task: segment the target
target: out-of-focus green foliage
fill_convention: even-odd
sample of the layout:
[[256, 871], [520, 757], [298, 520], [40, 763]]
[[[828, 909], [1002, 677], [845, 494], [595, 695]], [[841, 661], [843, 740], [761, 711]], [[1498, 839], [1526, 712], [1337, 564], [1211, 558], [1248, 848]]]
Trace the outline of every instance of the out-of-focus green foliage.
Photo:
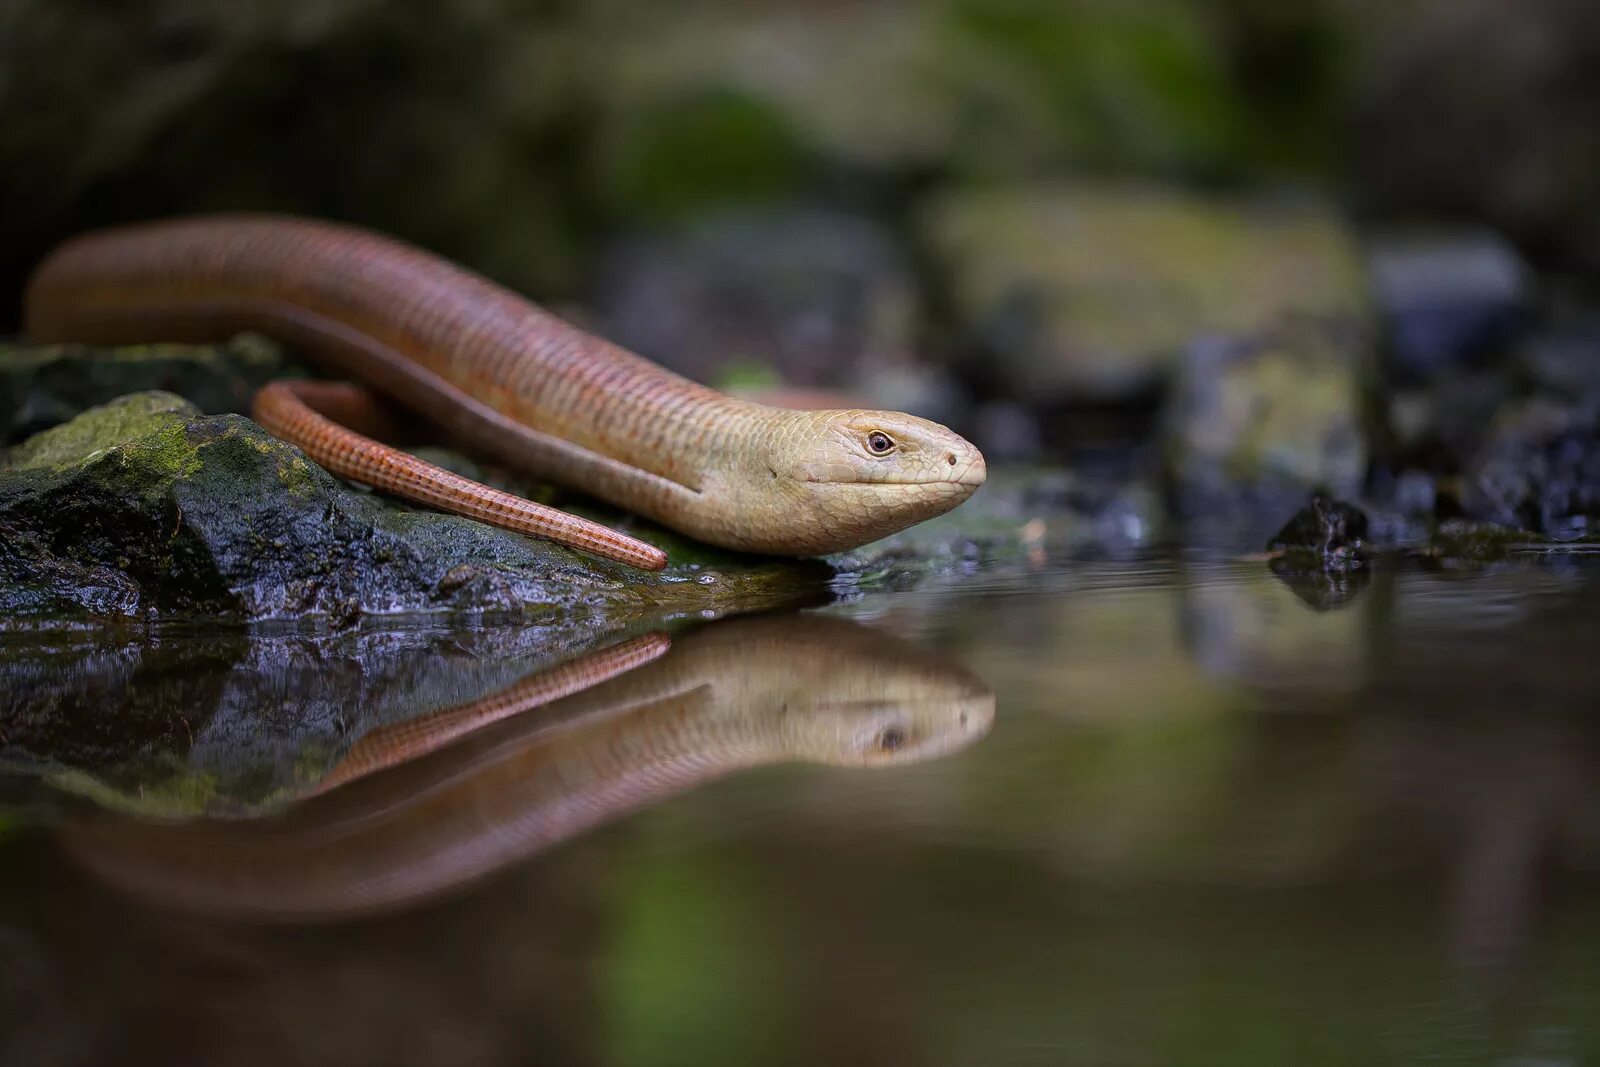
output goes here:
[[618, 137], [605, 163], [607, 198], [623, 213], [644, 221], [671, 221], [721, 207], [741, 207], [775, 202], [800, 191], [804, 178], [804, 155], [801, 145], [781, 114], [760, 98], [734, 90], [711, 90], [622, 120], [633, 130]]

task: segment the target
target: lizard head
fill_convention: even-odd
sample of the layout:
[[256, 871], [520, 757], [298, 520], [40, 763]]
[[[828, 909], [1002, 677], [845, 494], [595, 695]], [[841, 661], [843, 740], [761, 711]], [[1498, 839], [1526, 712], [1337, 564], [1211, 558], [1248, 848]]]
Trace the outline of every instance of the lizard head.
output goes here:
[[942, 425], [904, 413], [865, 410], [778, 411], [767, 412], [769, 428], [761, 448], [743, 464], [747, 487], [741, 495], [745, 514], [762, 519], [742, 534], [743, 547], [756, 551], [790, 554], [827, 554], [863, 545], [948, 511], [964, 502], [985, 482], [985, 459], [975, 446]]

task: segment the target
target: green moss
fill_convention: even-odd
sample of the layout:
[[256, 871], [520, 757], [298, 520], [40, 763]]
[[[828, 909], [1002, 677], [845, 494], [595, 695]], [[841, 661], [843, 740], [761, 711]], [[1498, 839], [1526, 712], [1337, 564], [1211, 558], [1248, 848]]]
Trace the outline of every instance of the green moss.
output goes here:
[[205, 814], [218, 797], [218, 780], [209, 773], [178, 773], [166, 778], [153, 777], [148, 784], [142, 784], [133, 792], [122, 792], [83, 770], [68, 769], [45, 776], [46, 783], [63, 792], [82, 797], [106, 809], [146, 818], [191, 818]]
[[0, 443], [15, 441], [64, 422], [86, 410], [131, 393], [157, 390], [180, 394], [205, 413], [244, 412], [260, 384], [294, 371], [277, 345], [255, 335], [242, 335], [219, 345], [158, 344], [107, 348], [78, 345], [27, 347], [0, 346]]
[[634, 118], [626, 131], [620, 131], [605, 162], [608, 196], [617, 212], [647, 222], [678, 221], [710, 206], [745, 205], [777, 202], [801, 187], [805, 155], [784, 118], [774, 107], [754, 96], [730, 90], [713, 90], [671, 102]]
[[153, 391], [120, 398], [86, 413], [72, 421], [38, 435], [0, 455], [0, 470], [15, 471], [48, 470], [60, 472], [111, 458], [146, 462], [155, 470], [177, 476], [193, 468], [194, 458], [183, 433], [185, 421], [199, 414], [198, 409], [180, 397], [166, 392]]
[[1362, 332], [1305, 319], [1237, 344], [1211, 343], [1197, 347], [1182, 364], [1166, 428], [1167, 463], [1172, 480], [1190, 499], [1203, 500], [1233, 490], [1297, 495], [1319, 487], [1347, 495], [1357, 491], [1368, 464], [1362, 417]]
[[[1000, 127], [1036, 142], [1058, 145], [1063, 157], [1079, 164], [1136, 167], [1208, 173], [1226, 169], [1242, 141], [1240, 102], [1231, 83], [1221, 50], [1198, 11], [1169, 4], [1043, 3], [1036, 0], [965, 0], [947, 5], [948, 31], [954, 48], [966, 45], [1002, 83], [1015, 83], [1012, 105], [999, 118]], [[1050, 120], [1037, 130], [1015, 128], [1032, 100]]]
[[1519, 549], [1547, 543], [1541, 535], [1524, 529], [1462, 519], [1451, 519], [1440, 523], [1435, 533], [1431, 554], [1444, 559], [1471, 562], [1492, 562], [1504, 559]]
[[1364, 270], [1354, 239], [1335, 217], [1321, 208], [1269, 211], [1172, 190], [1085, 184], [996, 185], [955, 191], [933, 199], [918, 220], [925, 242], [945, 273], [955, 312], [979, 349], [995, 357], [980, 370], [999, 377], [1007, 393], [1046, 399], [1122, 396], [1161, 385], [1182, 349], [1196, 337], [1250, 337], [1295, 316], [1358, 324], [1369, 317]]

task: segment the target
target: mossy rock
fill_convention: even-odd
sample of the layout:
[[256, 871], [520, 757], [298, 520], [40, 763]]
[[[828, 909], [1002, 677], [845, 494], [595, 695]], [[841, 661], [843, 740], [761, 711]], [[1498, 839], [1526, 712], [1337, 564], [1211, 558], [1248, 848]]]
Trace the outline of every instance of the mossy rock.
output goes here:
[[1366, 471], [1368, 451], [1362, 391], [1368, 359], [1366, 334], [1305, 319], [1252, 341], [1199, 341], [1186, 354], [1169, 407], [1166, 431], [1167, 471], [1182, 510], [1193, 515], [1227, 508], [1230, 503], [1253, 503], [1275, 511], [1287, 510], [1304, 500], [1306, 492], [1320, 488], [1345, 497], [1357, 494]]
[[172, 393], [133, 394], [93, 409], [0, 455], [0, 607], [12, 621], [68, 616], [161, 618], [195, 616], [248, 619], [319, 616], [347, 620], [364, 615], [427, 612], [500, 612], [547, 620], [605, 613], [663, 615], [680, 611], [711, 612], [776, 603], [817, 587], [818, 573], [801, 565], [749, 560], [707, 576], [700, 560], [680, 561], [656, 576], [460, 518], [421, 510], [351, 488], [242, 416], [206, 416]]
[[1169, 189], [1060, 184], [1024, 185], [957, 190], [933, 199], [919, 217], [920, 236], [943, 282], [960, 334], [973, 357], [971, 370], [1003, 395], [1034, 403], [1120, 400], [1150, 392], [1166, 383], [1187, 344], [1203, 337], [1250, 338], [1300, 317], [1363, 327], [1370, 321], [1364, 269], [1352, 235], [1332, 214], [1317, 206], [1271, 209], [1217, 200]]
[[68, 344], [26, 347], [0, 344], [0, 444], [13, 443], [61, 423], [88, 409], [133, 392], [159, 390], [182, 395], [205, 414], [246, 413], [255, 390], [267, 382], [296, 370], [277, 344], [256, 335], [243, 335], [219, 345], [153, 344], [110, 348]]

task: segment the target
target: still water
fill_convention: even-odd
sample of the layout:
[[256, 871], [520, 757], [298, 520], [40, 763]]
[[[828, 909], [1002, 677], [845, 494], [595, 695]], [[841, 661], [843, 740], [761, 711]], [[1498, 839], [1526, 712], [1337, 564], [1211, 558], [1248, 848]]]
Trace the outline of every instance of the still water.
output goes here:
[[1261, 564], [1036, 562], [929, 579], [908, 590], [840, 591], [833, 603], [799, 612], [636, 630], [565, 648], [548, 633], [496, 626], [326, 634], [23, 635], [6, 642], [0, 838], [0, 1063], [411, 1064], [1580, 1064], [1600, 1056], [1600, 567], [1558, 560], [1464, 572], [1385, 566], [1367, 581], [1290, 585]]

